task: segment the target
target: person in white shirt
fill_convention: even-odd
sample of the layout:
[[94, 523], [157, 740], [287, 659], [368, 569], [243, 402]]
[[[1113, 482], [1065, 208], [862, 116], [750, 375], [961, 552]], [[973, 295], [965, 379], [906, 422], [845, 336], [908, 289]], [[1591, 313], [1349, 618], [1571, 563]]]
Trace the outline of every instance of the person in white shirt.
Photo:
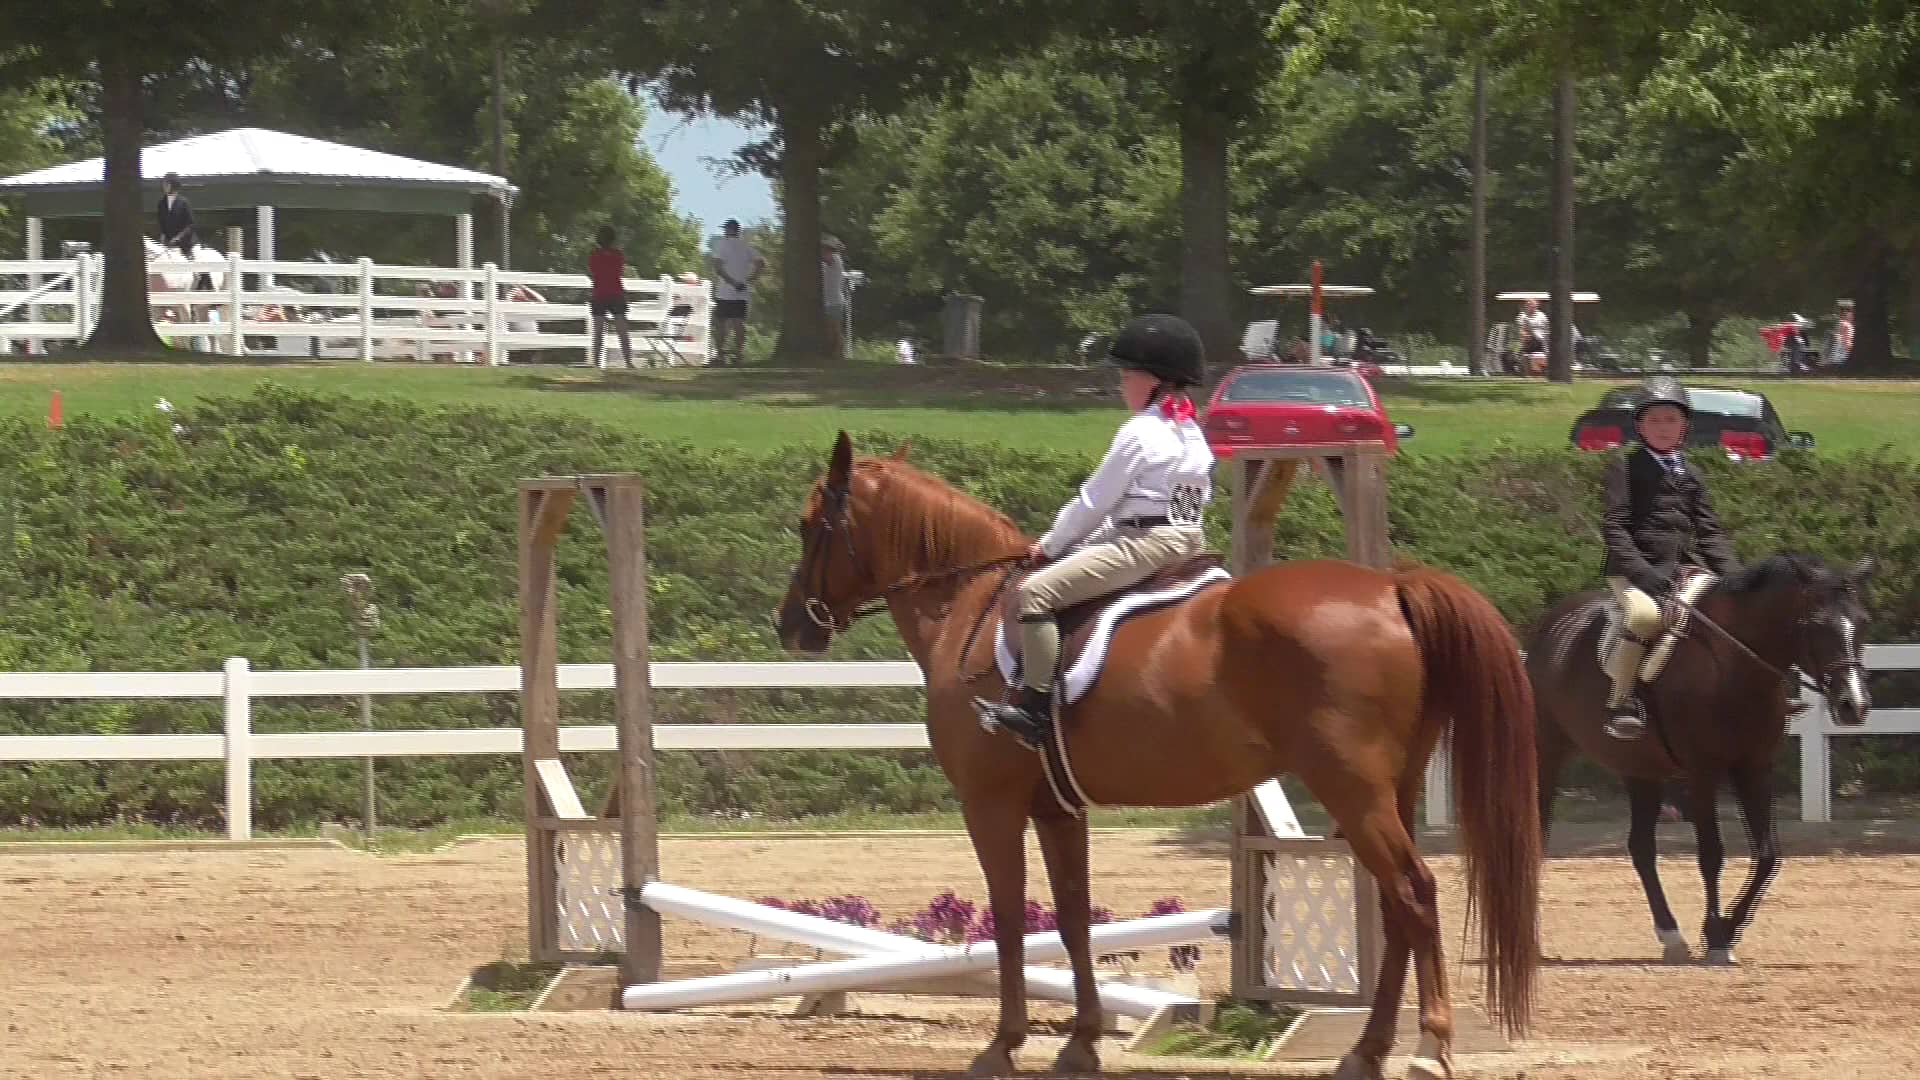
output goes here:
[[746, 318], [752, 283], [765, 268], [766, 262], [740, 233], [739, 221], [729, 218], [723, 225], [723, 235], [715, 240], [710, 255], [710, 262], [716, 276], [714, 287], [715, 365], [726, 365], [728, 354], [728, 338], [732, 338], [732, 365], [740, 366], [743, 354]]
[[1540, 308], [1538, 300], [1528, 298], [1525, 302], [1525, 309], [1516, 319], [1518, 335], [1518, 352], [1525, 354], [1544, 351], [1548, 348], [1549, 318]]
[[845, 244], [836, 237], [823, 237], [821, 250], [822, 274], [823, 318], [827, 335], [827, 354], [836, 359], [844, 357], [849, 295], [843, 252]]
[[1185, 390], [1204, 381], [1204, 350], [1198, 334], [1185, 320], [1164, 313], [1132, 319], [1112, 341], [1106, 360], [1121, 370], [1121, 393], [1132, 414], [1120, 428], [1101, 463], [1027, 554], [1031, 560], [1052, 562], [1029, 576], [1018, 586], [1023, 678], [1007, 703], [974, 698], [983, 721], [1007, 729], [1032, 749], [1042, 750], [1051, 730], [1051, 697], [1060, 644], [1055, 612], [1140, 582], [1159, 568], [1194, 557], [1205, 547], [1201, 516], [1211, 497], [1211, 475], [1214, 459]]

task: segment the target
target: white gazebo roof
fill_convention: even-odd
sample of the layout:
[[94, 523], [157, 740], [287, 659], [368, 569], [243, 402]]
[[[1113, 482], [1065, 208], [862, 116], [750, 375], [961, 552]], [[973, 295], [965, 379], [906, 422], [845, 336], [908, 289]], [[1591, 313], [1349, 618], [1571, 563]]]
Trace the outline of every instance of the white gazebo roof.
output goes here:
[[[212, 208], [262, 205], [352, 209], [383, 209], [382, 200], [391, 200], [393, 209], [447, 212], [477, 194], [509, 201], [518, 189], [503, 177], [289, 133], [257, 128], [237, 128], [146, 147], [141, 154], [143, 187], [154, 188], [169, 171], [179, 175], [186, 194], [198, 206]], [[103, 158], [97, 157], [0, 179], [0, 195], [26, 195], [29, 214], [96, 213], [103, 184]]]

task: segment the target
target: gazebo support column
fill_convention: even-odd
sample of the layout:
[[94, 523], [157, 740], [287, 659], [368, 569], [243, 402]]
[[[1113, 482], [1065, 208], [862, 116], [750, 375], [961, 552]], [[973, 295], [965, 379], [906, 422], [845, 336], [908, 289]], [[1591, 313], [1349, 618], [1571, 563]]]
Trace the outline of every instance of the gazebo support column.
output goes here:
[[[36, 216], [30, 216], [25, 219], [25, 257], [29, 262], [43, 259], [44, 236], [42, 219]], [[41, 309], [38, 303], [28, 305], [27, 316], [29, 323], [41, 322]], [[26, 350], [30, 353], [41, 353], [45, 351], [44, 343], [36, 339], [28, 342]], [[37, 289], [43, 284], [43, 277], [38, 274], [29, 275], [28, 284], [29, 291]]]
[[[257, 255], [260, 260], [269, 262], [276, 259], [275, 214], [274, 207], [265, 205], [256, 206], [256, 241]], [[264, 272], [259, 275], [258, 287], [262, 292], [274, 289], [274, 274]]]

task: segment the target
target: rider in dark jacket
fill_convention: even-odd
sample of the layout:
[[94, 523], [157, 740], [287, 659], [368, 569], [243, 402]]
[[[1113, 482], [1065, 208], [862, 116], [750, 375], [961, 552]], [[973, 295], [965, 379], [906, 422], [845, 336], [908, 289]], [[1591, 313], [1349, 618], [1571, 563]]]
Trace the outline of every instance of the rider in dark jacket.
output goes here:
[[1712, 508], [1704, 479], [1682, 455], [1691, 409], [1685, 388], [1671, 375], [1648, 378], [1633, 409], [1638, 440], [1608, 465], [1605, 475], [1606, 506], [1602, 529], [1607, 551], [1602, 571], [1624, 615], [1623, 633], [1608, 655], [1605, 667], [1613, 685], [1608, 699], [1609, 733], [1620, 739], [1636, 739], [1645, 732], [1636, 692], [1637, 683], [1659, 673], [1638, 671], [1642, 660], [1667, 623], [1657, 600], [1672, 597], [1688, 573], [1705, 570], [1713, 576], [1687, 581], [1684, 599], [1691, 602], [1716, 580], [1737, 570], [1729, 539]]

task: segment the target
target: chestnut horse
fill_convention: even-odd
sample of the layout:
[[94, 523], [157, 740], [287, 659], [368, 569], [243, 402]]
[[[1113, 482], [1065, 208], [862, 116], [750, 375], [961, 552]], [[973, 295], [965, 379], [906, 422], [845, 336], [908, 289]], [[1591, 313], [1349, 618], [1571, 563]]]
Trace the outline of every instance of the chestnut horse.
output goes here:
[[[1416, 973], [1422, 1033], [1415, 1072], [1431, 1076], [1449, 1073], [1453, 1022], [1442, 958], [1435, 878], [1416, 851], [1410, 828], [1428, 757], [1450, 730], [1471, 908], [1480, 910], [1488, 1005], [1517, 1033], [1529, 1022], [1538, 960], [1537, 903], [1541, 855], [1531, 692], [1515, 642], [1497, 610], [1465, 583], [1427, 568], [1382, 572], [1345, 562], [1316, 561], [1274, 565], [1203, 591], [1184, 603], [1131, 617], [1116, 630], [1102, 677], [1062, 716], [1076, 773], [1093, 804], [1186, 807], [1231, 798], [1284, 771], [1298, 775], [1339, 824], [1356, 857], [1379, 883], [1385, 942], [1368, 1024], [1337, 1076], [1378, 1077], [1390, 1049], [1410, 956]], [[843, 431], [799, 518], [802, 552], [775, 621], [787, 649], [819, 654], [857, 616], [884, 603], [925, 678], [931, 749], [955, 789], [988, 890], [999, 953], [1000, 1014], [996, 1036], [973, 1063], [974, 1074], [1005, 1075], [1029, 1032], [1022, 971], [1027, 822], [1037, 830], [1075, 983], [1075, 1019], [1055, 1067], [1070, 1072], [1096, 1071], [1102, 1021], [1089, 944], [1089, 856], [1086, 818], [1061, 811], [1044, 781], [1042, 759], [1008, 736], [983, 731], [970, 699], [1002, 690], [992, 659], [993, 604], [1003, 580], [1030, 542], [1008, 518], [895, 456], [857, 460]]]
[[[1613, 601], [1603, 590], [1580, 593], [1553, 606], [1528, 636], [1527, 665], [1537, 694], [1541, 821], [1548, 824], [1563, 765], [1580, 752], [1625, 780], [1630, 810], [1628, 850], [1648, 901], [1655, 933], [1667, 962], [1685, 961], [1692, 953], [1667, 902], [1657, 871], [1656, 831], [1663, 781], [1685, 779], [1706, 900], [1701, 939], [1708, 964], [1734, 964], [1733, 949], [1779, 864], [1772, 798], [1774, 754], [1786, 734], [1794, 666], [1816, 678], [1803, 683], [1824, 697], [1837, 724], [1863, 725], [1871, 706], [1865, 686], [1862, 633], [1867, 617], [1860, 599], [1874, 568], [1866, 559], [1843, 573], [1810, 556], [1781, 553], [1756, 563], [1706, 592], [1661, 675], [1640, 691], [1652, 726], [1642, 738], [1624, 743], [1605, 735], [1607, 680], [1597, 652]], [[1724, 916], [1720, 911], [1720, 875], [1725, 857], [1717, 813], [1717, 785], [1728, 780], [1747, 831], [1752, 860], [1749, 878]]]

